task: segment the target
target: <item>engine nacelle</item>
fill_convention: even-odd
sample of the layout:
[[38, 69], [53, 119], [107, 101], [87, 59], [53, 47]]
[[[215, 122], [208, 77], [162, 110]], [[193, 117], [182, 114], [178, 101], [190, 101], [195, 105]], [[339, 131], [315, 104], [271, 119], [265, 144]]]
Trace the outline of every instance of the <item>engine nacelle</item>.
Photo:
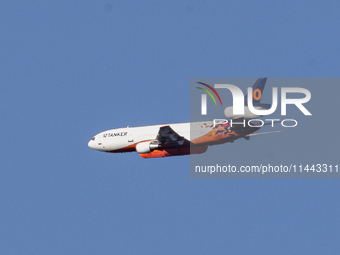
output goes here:
[[142, 142], [137, 144], [136, 147], [136, 151], [141, 154], [148, 153], [149, 153], [155, 149], [158, 148], [158, 143], [153, 141], [149, 141], [145, 142]]
[[[225, 117], [228, 118], [234, 119], [237, 118], [254, 119], [261, 117], [262, 117], [261, 115], [257, 115], [252, 113], [249, 109], [248, 106], [244, 106], [244, 114], [242, 115], [234, 115], [233, 112], [233, 106], [230, 106], [225, 108], [224, 113]], [[259, 106], [255, 106], [254, 108], [258, 110], [264, 109], [263, 108]]]
[[189, 147], [175, 148], [161, 149], [153, 150], [153, 151], [149, 153], [139, 154], [142, 158], [156, 158], [165, 157], [176, 156], [194, 154], [200, 154], [205, 152], [208, 148], [209, 147], [205, 145], [203, 146], [195, 146]]

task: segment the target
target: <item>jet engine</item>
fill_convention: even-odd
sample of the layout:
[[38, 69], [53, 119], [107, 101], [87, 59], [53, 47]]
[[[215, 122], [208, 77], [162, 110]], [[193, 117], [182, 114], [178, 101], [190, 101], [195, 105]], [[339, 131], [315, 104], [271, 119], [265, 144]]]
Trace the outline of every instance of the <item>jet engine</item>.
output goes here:
[[[224, 113], [225, 117], [228, 118], [234, 119], [237, 118], [254, 119], [261, 117], [262, 117], [261, 115], [257, 115], [253, 113], [249, 110], [248, 106], [244, 106], [244, 113], [243, 115], [239, 114], [234, 115], [233, 112], [233, 106], [230, 106], [225, 108]], [[261, 107], [257, 106], [253, 107], [258, 110], [264, 109]]]
[[209, 147], [205, 145], [203, 146], [194, 146], [190, 147], [174, 148], [161, 149], [153, 150], [152, 152], [148, 153], [143, 153], [145, 154], [140, 153], [139, 155], [143, 158], [155, 158], [166, 157], [183, 155], [196, 154], [200, 154], [205, 152], [208, 148]]
[[158, 141], [149, 141], [145, 142], [142, 142], [137, 144], [136, 146], [136, 150], [137, 152], [142, 154], [147, 153], [149, 153], [155, 149], [159, 147]]

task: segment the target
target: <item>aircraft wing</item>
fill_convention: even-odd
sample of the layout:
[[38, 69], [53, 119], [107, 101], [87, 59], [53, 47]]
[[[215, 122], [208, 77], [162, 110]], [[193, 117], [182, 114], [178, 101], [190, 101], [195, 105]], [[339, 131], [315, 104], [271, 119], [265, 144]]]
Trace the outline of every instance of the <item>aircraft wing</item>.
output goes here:
[[159, 147], [163, 148], [170, 147], [174, 147], [174, 146], [178, 147], [178, 145], [183, 147], [190, 146], [190, 141], [189, 141], [175, 132], [170, 126], [164, 126], [160, 128], [157, 136], [156, 139], [159, 143]]

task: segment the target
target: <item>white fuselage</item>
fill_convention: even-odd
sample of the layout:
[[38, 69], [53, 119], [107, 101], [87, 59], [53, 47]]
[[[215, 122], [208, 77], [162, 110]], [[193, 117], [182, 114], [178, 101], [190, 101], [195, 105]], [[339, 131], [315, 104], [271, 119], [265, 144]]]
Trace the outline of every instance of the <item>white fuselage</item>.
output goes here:
[[[96, 150], [113, 152], [118, 150], [118, 151], [138, 143], [145, 141], [155, 140], [161, 127], [166, 126], [170, 126], [175, 132], [189, 141], [205, 134], [211, 130], [211, 128], [207, 128], [207, 124], [211, 125], [214, 123], [210, 121], [206, 122], [183, 123], [156, 125], [137, 127], [130, 127], [107, 130], [96, 135], [89, 141], [88, 146]], [[128, 151], [133, 151], [136, 149], [132, 149]], [[204, 127], [201, 125], [206, 124]]]

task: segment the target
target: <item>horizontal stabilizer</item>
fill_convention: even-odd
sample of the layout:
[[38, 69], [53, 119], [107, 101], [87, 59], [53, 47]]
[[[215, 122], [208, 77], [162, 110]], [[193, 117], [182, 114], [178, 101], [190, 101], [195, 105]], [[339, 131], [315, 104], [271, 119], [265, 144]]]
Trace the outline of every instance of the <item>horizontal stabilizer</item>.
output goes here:
[[256, 136], [257, 135], [261, 135], [275, 133], [283, 132], [286, 130], [281, 130], [277, 131], [273, 131], [258, 133], [254, 133], [246, 135], [245, 137]]
[[271, 104], [256, 103], [254, 103], [253, 106], [256, 107], [260, 107], [267, 110], [271, 108]]

